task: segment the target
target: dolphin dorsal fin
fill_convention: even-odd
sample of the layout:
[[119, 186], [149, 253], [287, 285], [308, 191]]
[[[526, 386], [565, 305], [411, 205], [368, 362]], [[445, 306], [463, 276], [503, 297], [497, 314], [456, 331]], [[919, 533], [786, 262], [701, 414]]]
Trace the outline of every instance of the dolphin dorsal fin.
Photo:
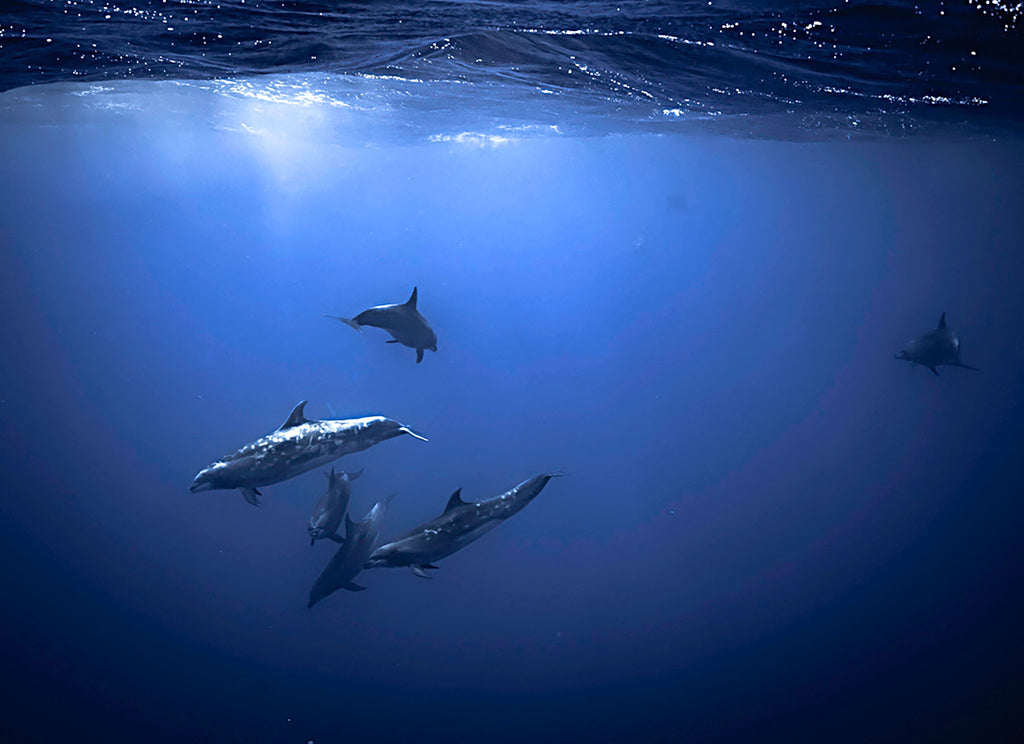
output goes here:
[[416, 309], [417, 305], [418, 293], [418, 287], [415, 286], [409, 299], [404, 305], [412, 309]]
[[445, 514], [461, 506], [466, 505], [466, 502], [461, 499], [461, 488], [458, 488], [451, 496], [444, 511]]
[[304, 416], [304, 407], [308, 401], [304, 400], [294, 407], [288, 418], [279, 428], [279, 430], [283, 430], [306, 423], [307, 420]]
[[344, 518], [346, 531], [346, 538], [351, 538], [354, 534], [355, 529], [355, 525], [347, 513], [346, 513]]
[[938, 325], [938, 329], [943, 329], [947, 327], [946, 320], [946, 315], [944, 311], [940, 318]]

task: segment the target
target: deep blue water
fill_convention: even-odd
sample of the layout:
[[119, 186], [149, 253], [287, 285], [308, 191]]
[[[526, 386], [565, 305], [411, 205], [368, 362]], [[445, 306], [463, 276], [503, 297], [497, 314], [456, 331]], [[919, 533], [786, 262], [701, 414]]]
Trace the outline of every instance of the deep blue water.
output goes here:
[[[0, 739], [13, 742], [237, 742], [1016, 741], [1022, 732], [1022, 442], [1024, 438], [1024, 154], [1019, 7], [1011, 3], [176, 3], [81, 2], [0, 4], [0, 590], [4, 594]], [[309, 588], [337, 546], [309, 543], [304, 525], [325, 484], [318, 470], [265, 489], [261, 510], [231, 491], [188, 492], [191, 477], [210, 461], [276, 428], [303, 398], [311, 418], [391, 415], [431, 439], [397, 438], [335, 463], [364, 473], [353, 485], [353, 519], [393, 492], [386, 540], [439, 513], [456, 487], [469, 499], [489, 498], [542, 471], [565, 471], [516, 517], [441, 563], [428, 582], [404, 570], [369, 569], [357, 577], [367, 592], [338, 592], [307, 610]], [[373, 328], [359, 334], [325, 317], [407, 299], [412, 286], [440, 341], [423, 361]], [[962, 359], [981, 371], [940, 367], [940, 377], [892, 358], [909, 339], [934, 328], [942, 312], [962, 339]]]

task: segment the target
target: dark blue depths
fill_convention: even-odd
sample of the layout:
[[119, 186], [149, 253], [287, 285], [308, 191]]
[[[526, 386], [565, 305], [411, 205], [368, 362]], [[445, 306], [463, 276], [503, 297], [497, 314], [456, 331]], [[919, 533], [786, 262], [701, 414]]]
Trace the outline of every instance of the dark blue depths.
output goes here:
[[[18, 684], [4, 701], [9, 739], [339, 741], [353, 737], [593, 741], [746, 738], [856, 740], [995, 738], [1018, 725], [1019, 507], [1021, 392], [1021, 152], [1017, 143], [790, 144], [711, 138], [530, 139], [491, 148], [446, 143], [335, 153], [345, 162], [321, 171], [308, 152], [283, 170], [214, 141], [169, 156], [150, 131], [123, 130], [113, 142], [61, 127], [18, 131], [2, 141], [12, 191], [3, 203], [3, 435], [4, 667]], [[333, 549], [329, 541], [310, 548], [304, 526], [324, 481], [317, 472], [266, 489], [262, 511], [230, 492], [187, 493], [189, 479], [212, 455], [276, 427], [297, 399], [310, 397], [310, 415], [394, 414], [431, 437], [427, 444], [403, 437], [338, 462], [366, 472], [353, 486], [353, 515], [394, 491], [385, 538], [438, 514], [455, 487], [468, 499], [488, 498], [543, 470], [568, 472], [514, 519], [443, 563], [429, 583], [402, 571], [365, 571], [361, 594], [338, 593], [307, 611], [305, 595]], [[370, 328], [360, 335], [321, 316], [403, 297], [414, 282], [441, 349], [420, 363]], [[892, 357], [945, 310], [982, 373], [947, 367], [941, 379]]]

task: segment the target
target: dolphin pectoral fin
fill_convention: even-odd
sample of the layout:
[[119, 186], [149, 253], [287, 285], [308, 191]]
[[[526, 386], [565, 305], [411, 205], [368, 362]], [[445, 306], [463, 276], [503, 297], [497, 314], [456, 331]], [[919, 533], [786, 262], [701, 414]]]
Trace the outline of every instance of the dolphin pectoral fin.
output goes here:
[[347, 472], [347, 476], [349, 481], [353, 481], [361, 476], [365, 468], [361, 468], [357, 471]]
[[342, 585], [342, 588], [346, 589], [346, 590], [355, 592], [364, 591], [366, 587], [357, 584], [351, 581], [347, 583]]
[[929, 368], [933, 374], [937, 377], [941, 377], [935, 366], [930, 366]]
[[316, 539], [316, 538], [314, 535], [312, 538], [311, 536], [311, 541], [310, 543], [311, 547], [315, 545]]
[[432, 578], [426, 573], [425, 569], [437, 569], [440, 567], [427, 563], [425, 564], [414, 564], [409, 566], [413, 574], [421, 578], [428, 579]]
[[975, 371], [980, 371], [980, 369], [960, 362], [955, 363], [950, 366], [955, 366]]
[[258, 489], [246, 487], [240, 487], [240, 491], [245, 501], [250, 504], [257, 507], [261, 507], [262, 504], [258, 497], [262, 496], [261, 492]]
[[398, 343], [400, 342], [396, 339], [391, 339], [386, 341], [387, 344], [393, 344]]
[[345, 538], [342, 538], [339, 534], [334, 533], [327, 536], [327, 538], [341, 545], [345, 544]]
[[417, 350], [416, 348], [417, 360], [417, 364], [421, 363], [423, 359], [424, 355], [424, 350], [419, 348]]

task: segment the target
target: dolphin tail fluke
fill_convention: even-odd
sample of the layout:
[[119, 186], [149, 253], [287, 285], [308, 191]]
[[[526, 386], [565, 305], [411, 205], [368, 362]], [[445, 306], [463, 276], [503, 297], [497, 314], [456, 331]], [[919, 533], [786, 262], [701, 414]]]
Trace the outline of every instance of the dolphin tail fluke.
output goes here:
[[437, 570], [439, 567], [428, 563], [426, 564], [416, 564], [409, 566], [412, 573], [418, 577], [426, 579], [432, 578], [427, 574], [425, 569], [432, 569]]
[[343, 588], [349, 591], [355, 592], [364, 591], [366, 587], [357, 584], [354, 582], [350, 581], [342, 585], [342, 589]]
[[407, 426], [403, 425], [398, 430], [423, 441], [430, 441], [426, 437]]
[[240, 487], [240, 491], [245, 501], [250, 504], [257, 507], [261, 507], [262, 504], [259, 498], [262, 494], [258, 489], [246, 487]]
[[361, 327], [359, 323], [355, 320], [346, 318], [340, 316], [336, 316], [325, 314], [324, 317], [325, 317], [337, 320], [347, 325], [352, 328], [358, 332], [361, 332]]

